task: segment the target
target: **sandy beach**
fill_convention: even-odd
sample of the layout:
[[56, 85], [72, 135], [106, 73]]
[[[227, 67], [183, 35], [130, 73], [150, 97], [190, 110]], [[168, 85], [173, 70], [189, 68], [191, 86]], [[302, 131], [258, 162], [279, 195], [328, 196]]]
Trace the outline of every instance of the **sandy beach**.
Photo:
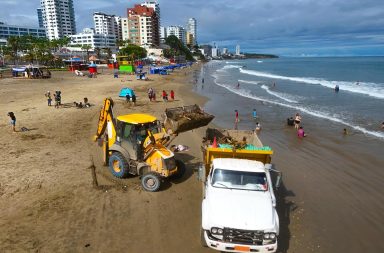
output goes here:
[[[0, 79], [0, 128], [3, 133], [0, 138], [2, 158], [0, 162], [0, 252], [189, 252], [215, 252], [200, 246], [201, 206], [201, 185], [197, 180], [195, 170], [201, 161], [200, 145], [202, 130], [183, 133], [175, 139], [173, 143], [189, 145], [190, 151], [176, 154], [186, 163], [187, 171], [182, 179], [164, 184], [160, 192], [153, 193], [142, 191], [138, 176], [120, 180], [112, 177], [107, 167], [102, 166], [101, 149], [91, 140], [96, 131], [99, 110], [105, 97], [111, 97], [115, 100], [114, 114], [118, 115], [136, 112], [149, 113], [159, 117], [165, 108], [197, 103], [202, 106], [208, 99], [192, 92], [193, 81], [200, 67], [196, 66], [190, 69], [177, 70], [168, 76], [149, 75], [150, 81], [137, 81], [134, 76], [124, 76], [114, 79], [111, 71], [103, 70], [97, 79], [77, 77], [68, 72], [53, 72], [53, 79], [43, 80]], [[307, 142], [305, 152], [293, 139], [287, 152], [287, 140], [280, 128], [270, 131], [262, 130], [261, 137], [263, 143], [270, 146], [276, 151], [272, 160], [284, 174], [284, 183], [279, 192], [280, 239], [278, 252], [356, 252], [364, 247], [369, 252], [379, 252], [380, 246], [368, 243], [379, 239], [381, 228], [376, 224], [382, 224], [383, 218], [375, 210], [383, 208], [381, 202], [371, 206], [378, 191], [377, 183], [383, 175], [377, 171], [357, 170], [359, 166], [374, 167], [378, 160], [368, 164], [356, 158], [358, 151], [353, 151], [354, 143], [350, 141], [347, 154], [340, 154], [329, 148], [329, 143], [317, 139]], [[61, 90], [64, 107], [57, 109], [48, 106], [44, 93], [48, 91]], [[117, 96], [122, 87], [133, 87], [138, 97], [137, 106], [133, 107]], [[372, 181], [372, 188], [361, 191], [361, 208], [353, 195], [343, 195], [347, 191], [354, 193], [356, 187], [365, 188], [360, 184], [356, 185], [359, 176]], [[6, 114], [12, 110], [17, 118], [16, 130], [25, 127], [30, 131], [12, 133]], [[158, 98], [163, 89], [169, 91], [173, 89], [176, 95], [176, 101], [165, 103]], [[80, 102], [86, 96], [93, 107], [80, 110], [72, 105], [74, 101]], [[158, 102], [149, 102], [146, 92], [150, 86], [157, 91]], [[92, 186], [91, 166], [94, 161], [99, 185], [97, 189]], [[351, 171], [335, 170], [345, 159], [340, 161], [339, 156], [345, 156]], [[332, 160], [332, 170], [320, 170], [323, 166], [321, 160]], [[372, 238], [354, 250], [348, 244], [360, 245], [364, 238]], [[358, 230], [364, 228], [368, 215], [371, 222], [359, 235]], [[338, 239], [329, 244], [332, 235]], [[353, 243], [352, 238], [361, 238]]]

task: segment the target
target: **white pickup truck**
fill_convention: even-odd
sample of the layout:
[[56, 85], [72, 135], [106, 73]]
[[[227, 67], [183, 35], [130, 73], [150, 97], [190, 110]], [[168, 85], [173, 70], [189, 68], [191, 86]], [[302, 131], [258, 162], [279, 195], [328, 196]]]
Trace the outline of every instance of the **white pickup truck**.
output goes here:
[[[247, 136], [248, 140], [255, 145], [239, 148], [222, 147], [208, 146], [203, 147], [205, 166], [201, 167], [201, 174], [204, 182], [203, 191], [201, 241], [203, 246], [207, 246], [213, 249], [226, 252], [277, 252], [277, 240], [279, 232], [279, 218], [275, 208], [276, 203], [270, 171], [275, 171], [269, 163], [272, 152], [269, 148], [262, 147], [261, 143], [255, 134], [249, 131], [231, 132], [231, 130], [224, 130], [233, 137]], [[281, 176], [279, 172], [277, 184], [279, 184]]]

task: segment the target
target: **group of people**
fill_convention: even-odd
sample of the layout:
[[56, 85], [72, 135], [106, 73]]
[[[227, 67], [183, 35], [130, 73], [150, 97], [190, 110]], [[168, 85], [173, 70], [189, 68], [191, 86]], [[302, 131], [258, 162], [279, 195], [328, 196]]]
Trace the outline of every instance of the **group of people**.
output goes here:
[[[152, 101], [156, 101], [156, 93], [154, 89], [153, 88], [149, 88], [147, 92], [149, 100]], [[166, 102], [169, 101], [168, 93], [164, 90], [163, 89], [161, 96], [161, 97], [165, 103]], [[175, 93], [172, 89], [170, 92], [170, 99], [173, 100], [175, 99]]]
[[[55, 102], [55, 108], [59, 108], [60, 105], [61, 107], [61, 91], [55, 91], [55, 93], [53, 95]], [[52, 104], [52, 96], [50, 92], [51, 91], [47, 91], [45, 94], [46, 99], [47, 97], [47, 102], [48, 106], [51, 106]]]
[[294, 126], [297, 131], [297, 134], [299, 138], [302, 138], [307, 136], [307, 135], [304, 131], [303, 127], [301, 126], [301, 122], [302, 118], [300, 114], [298, 113], [296, 113], [295, 117], [291, 117], [287, 119], [287, 124], [290, 126]]
[[[235, 110], [235, 122], [234, 129], [237, 130], [238, 128], [238, 124], [240, 121], [239, 115], [239, 111], [237, 110]], [[261, 124], [258, 122], [256, 122], [255, 127], [255, 131], [258, 132], [261, 130]], [[256, 109], [253, 109], [252, 114], [253, 119], [256, 120], [258, 118], [257, 114]]]
[[78, 102], [80, 103], [74, 102], [74, 105], [78, 108], [89, 108], [91, 106], [89, 102], [88, 103], [88, 98], [86, 97], [84, 97], [83, 101], [85, 102]]

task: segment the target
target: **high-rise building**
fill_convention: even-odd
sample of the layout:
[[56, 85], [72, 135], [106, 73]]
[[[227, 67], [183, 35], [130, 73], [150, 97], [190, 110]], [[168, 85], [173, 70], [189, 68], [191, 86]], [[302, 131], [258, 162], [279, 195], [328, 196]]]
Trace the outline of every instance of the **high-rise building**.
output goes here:
[[177, 37], [185, 46], [187, 42], [186, 39], [186, 33], [185, 29], [181, 26], [168, 26], [166, 30], [167, 37], [171, 35], [173, 35]]
[[40, 8], [37, 9], [38, 19], [38, 23], [40, 28], [44, 28], [44, 24], [43, 20], [42, 9]]
[[129, 40], [129, 36], [128, 23], [128, 18], [121, 18], [121, 26], [122, 40]]
[[197, 22], [195, 18], [189, 18], [187, 25], [187, 29], [186, 29], [188, 33], [192, 34], [193, 38], [193, 42], [191, 42], [191, 45], [196, 45], [197, 43]]
[[236, 45], [236, 48], [235, 55], [240, 55], [240, 45]]
[[154, 8], [143, 5], [136, 4], [133, 8], [128, 8], [128, 32], [130, 41], [134, 44], [139, 45], [149, 45], [158, 46], [160, 41], [159, 36], [159, 19], [156, 12]]
[[189, 46], [193, 46], [194, 44], [194, 39], [193, 34], [192, 34], [189, 32], [187, 32], [186, 35], [186, 44]]
[[163, 43], [164, 43], [167, 36], [166, 29], [165, 27], [161, 26], [160, 29], [160, 42]]
[[122, 33], [121, 28], [122, 30], [121, 22], [121, 18], [117, 16], [113, 15], [106, 14], [101, 12], [95, 12], [93, 15], [95, 31], [96, 34], [100, 34], [115, 35], [116, 39], [122, 40]]
[[40, 0], [41, 5], [43, 22], [47, 37], [50, 39], [62, 38], [66, 36], [72, 35], [76, 33], [75, 15], [74, 12], [73, 0]]

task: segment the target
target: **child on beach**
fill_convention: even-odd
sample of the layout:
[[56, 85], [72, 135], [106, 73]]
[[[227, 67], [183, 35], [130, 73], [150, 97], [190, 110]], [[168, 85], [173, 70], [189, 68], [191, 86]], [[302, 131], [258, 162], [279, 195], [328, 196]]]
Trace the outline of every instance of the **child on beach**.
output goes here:
[[136, 95], [134, 94], [132, 94], [132, 100], [133, 106], [136, 106]]
[[261, 130], [261, 124], [258, 122], [256, 122], [256, 124], [255, 131], [258, 132]]
[[45, 93], [45, 97], [47, 97], [48, 106], [51, 106], [52, 99], [51, 96], [50, 91], [48, 91]]
[[8, 112], [8, 114], [7, 114], [10, 118], [11, 119], [10, 123], [12, 127], [13, 132], [16, 132], [15, 127], [16, 122], [16, 118], [13, 112]]
[[174, 91], [172, 89], [170, 92], [170, 96], [173, 101], [175, 97]]
[[255, 120], [257, 118], [257, 114], [256, 109], [253, 109], [252, 115]]
[[297, 134], [299, 138], [302, 138], [307, 136], [304, 131], [302, 126], [300, 126], [298, 131]]

